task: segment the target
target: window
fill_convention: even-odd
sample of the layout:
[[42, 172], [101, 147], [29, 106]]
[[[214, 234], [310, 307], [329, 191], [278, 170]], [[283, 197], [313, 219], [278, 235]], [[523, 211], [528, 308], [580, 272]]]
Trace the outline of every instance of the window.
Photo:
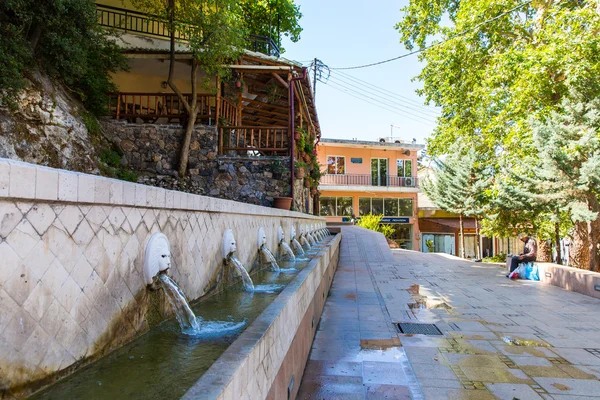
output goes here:
[[370, 198], [363, 197], [359, 198], [359, 215], [367, 215], [371, 213], [371, 198]]
[[405, 216], [412, 217], [413, 215], [413, 203], [412, 199], [408, 198], [409, 199], [403, 198], [405, 199], [398, 199], [399, 205], [399, 216]]
[[353, 214], [353, 210], [352, 197], [320, 197], [320, 216], [350, 216]]
[[387, 217], [413, 217], [413, 200], [410, 198], [375, 198], [361, 197], [359, 200], [359, 216], [371, 214], [376, 215], [383, 215]]
[[327, 156], [327, 174], [345, 174], [345, 157], [341, 156]]
[[412, 177], [412, 160], [401, 159], [397, 159], [397, 171], [398, 177]]

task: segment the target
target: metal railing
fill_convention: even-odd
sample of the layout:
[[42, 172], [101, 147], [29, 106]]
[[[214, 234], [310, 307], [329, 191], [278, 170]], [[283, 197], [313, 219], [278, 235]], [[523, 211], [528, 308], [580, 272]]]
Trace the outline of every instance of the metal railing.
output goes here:
[[[115, 29], [163, 38], [170, 38], [170, 34], [167, 23], [164, 18], [157, 16], [117, 7], [98, 4], [96, 6], [96, 17], [99, 25]], [[272, 38], [259, 35], [249, 35], [247, 39], [248, 50], [262, 53], [271, 56], [279, 57], [280, 53], [280, 49]], [[183, 24], [179, 23], [177, 24], [186, 28], [175, 32], [175, 38], [179, 40], [185, 41], [189, 39], [189, 34], [185, 32], [194, 29], [196, 25]]]
[[373, 186], [396, 187], [418, 187], [418, 177], [412, 177], [382, 176], [378, 176], [355, 174], [325, 174], [320, 178], [319, 185], [337, 185], [342, 186], [346, 185], [363, 186]]
[[267, 156], [278, 155], [282, 156], [289, 155], [289, 135], [287, 127], [275, 126], [265, 126], [261, 127], [257, 126], [223, 126], [219, 128], [219, 154], [227, 154], [236, 153], [240, 155], [255, 156]]
[[[187, 113], [183, 104], [176, 94], [169, 93], [120, 92], [109, 95], [108, 111], [109, 115], [117, 120], [122, 118], [133, 120], [139, 118], [146, 122], [156, 122], [159, 118], [174, 119], [181, 120], [187, 117]], [[217, 116], [216, 103], [216, 96], [211, 94], [200, 94], [197, 96], [198, 106], [198, 120], [208, 120], [209, 124], [213, 125], [217, 123], [217, 117], [225, 121], [229, 124], [237, 124], [237, 108], [225, 98], [221, 98], [219, 115]], [[191, 94], [185, 94], [186, 100], [191, 104]]]
[[247, 49], [253, 51], [262, 53], [270, 56], [279, 57], [280, 55], [280, 49], [272, 38], [265, 36], [250, 34], [247, 40]]

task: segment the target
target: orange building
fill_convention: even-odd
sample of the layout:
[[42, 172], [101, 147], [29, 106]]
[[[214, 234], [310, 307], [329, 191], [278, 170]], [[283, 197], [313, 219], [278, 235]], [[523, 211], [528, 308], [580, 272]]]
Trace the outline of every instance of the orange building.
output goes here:
[[330, 139], [322, 138], [317, 148], [319, 163], [324, 166], [325, 175], [321, 177], [319, 184], [320, 196], [320, 214], [331, 222], [340, 222], [351, 218], [369, 214], [385, 215], [383, 222], [394, 225], [396, 232], [393, 238], [402, 248], [419, 250], [418, 201], [417, 152], [426, 146], [414, 143], [407, 143], [397, 140], [381, 139], [377, 142], [352, 140]]

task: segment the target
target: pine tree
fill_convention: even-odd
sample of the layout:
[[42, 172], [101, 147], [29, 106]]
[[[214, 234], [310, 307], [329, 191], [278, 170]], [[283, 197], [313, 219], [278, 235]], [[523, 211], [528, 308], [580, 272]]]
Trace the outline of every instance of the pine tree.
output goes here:
[[573, 266], [584, 269], [595, 270], [600, 267], [598, 249], [600, 242], [600, 204], [598, 198], [600, 194], [600, 97], [587, 101], [580, 93], [571, 93], [571, 97], [563, 100], [561, 112], [553, 112], [546, 121], [532, 120], [534, 142], [538, 149], [537, 163], [533, 169], [534, 178], [529, 181], [534, 183], [534, 196], [541, 202], [552, 205], [555, 209], [568, 213], [574, 223], [572, 253]]
[[[481, 164], [478, 159], [478, 154], [472, 147], [463, 154], [461, 150], [461, 145], [458, 141], [450, 149], [450, 153], [444, 161], [437, 159], [435, 161], [436, 168], [432, 178], [426, 179], [423, 185], [423, 190], [440, 209], [459, 215], [461, 248], [461, 257], [465, 259], [464, 224], [463, 217], [468, 216], [475, 217], [477, 227], [477, 221], [483, 214], [485, 210], [485, 192], [490, 181], [480, 166]], [[477, 238], [477, 253], [479, 258], [479, 232], [476, 228]]]

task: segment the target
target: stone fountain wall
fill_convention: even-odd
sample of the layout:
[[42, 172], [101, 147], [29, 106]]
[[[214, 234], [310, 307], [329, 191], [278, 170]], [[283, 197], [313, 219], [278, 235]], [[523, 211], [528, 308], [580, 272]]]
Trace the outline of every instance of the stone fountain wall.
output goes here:
[[159, 312], [167, 306], [156, 307], [156, 296], [146, 289], [142, 274], [143, 256], [146, 242], [152, 233], [161, 231], [170, 239], [172, 258], [171, 275], [192, 301], [233, 282], [222, 267], [221, 239], [226, 228], [232, 229], [237, 240], [239, 259], [249, 266], [257, 253], [256, 235], [259, 227], [265, 228], [269, 247], [275, 251], [277, 247], [277, 229], [281, 224], [288, 238], [292, 226], [307, 223], [321, 223], [325, 220], [315, 216], [191, 194], [0, 159], [0, 398], [10, 398], [51, 380], [60, 371], [71, 371], [129, 341], [167, 316]]

